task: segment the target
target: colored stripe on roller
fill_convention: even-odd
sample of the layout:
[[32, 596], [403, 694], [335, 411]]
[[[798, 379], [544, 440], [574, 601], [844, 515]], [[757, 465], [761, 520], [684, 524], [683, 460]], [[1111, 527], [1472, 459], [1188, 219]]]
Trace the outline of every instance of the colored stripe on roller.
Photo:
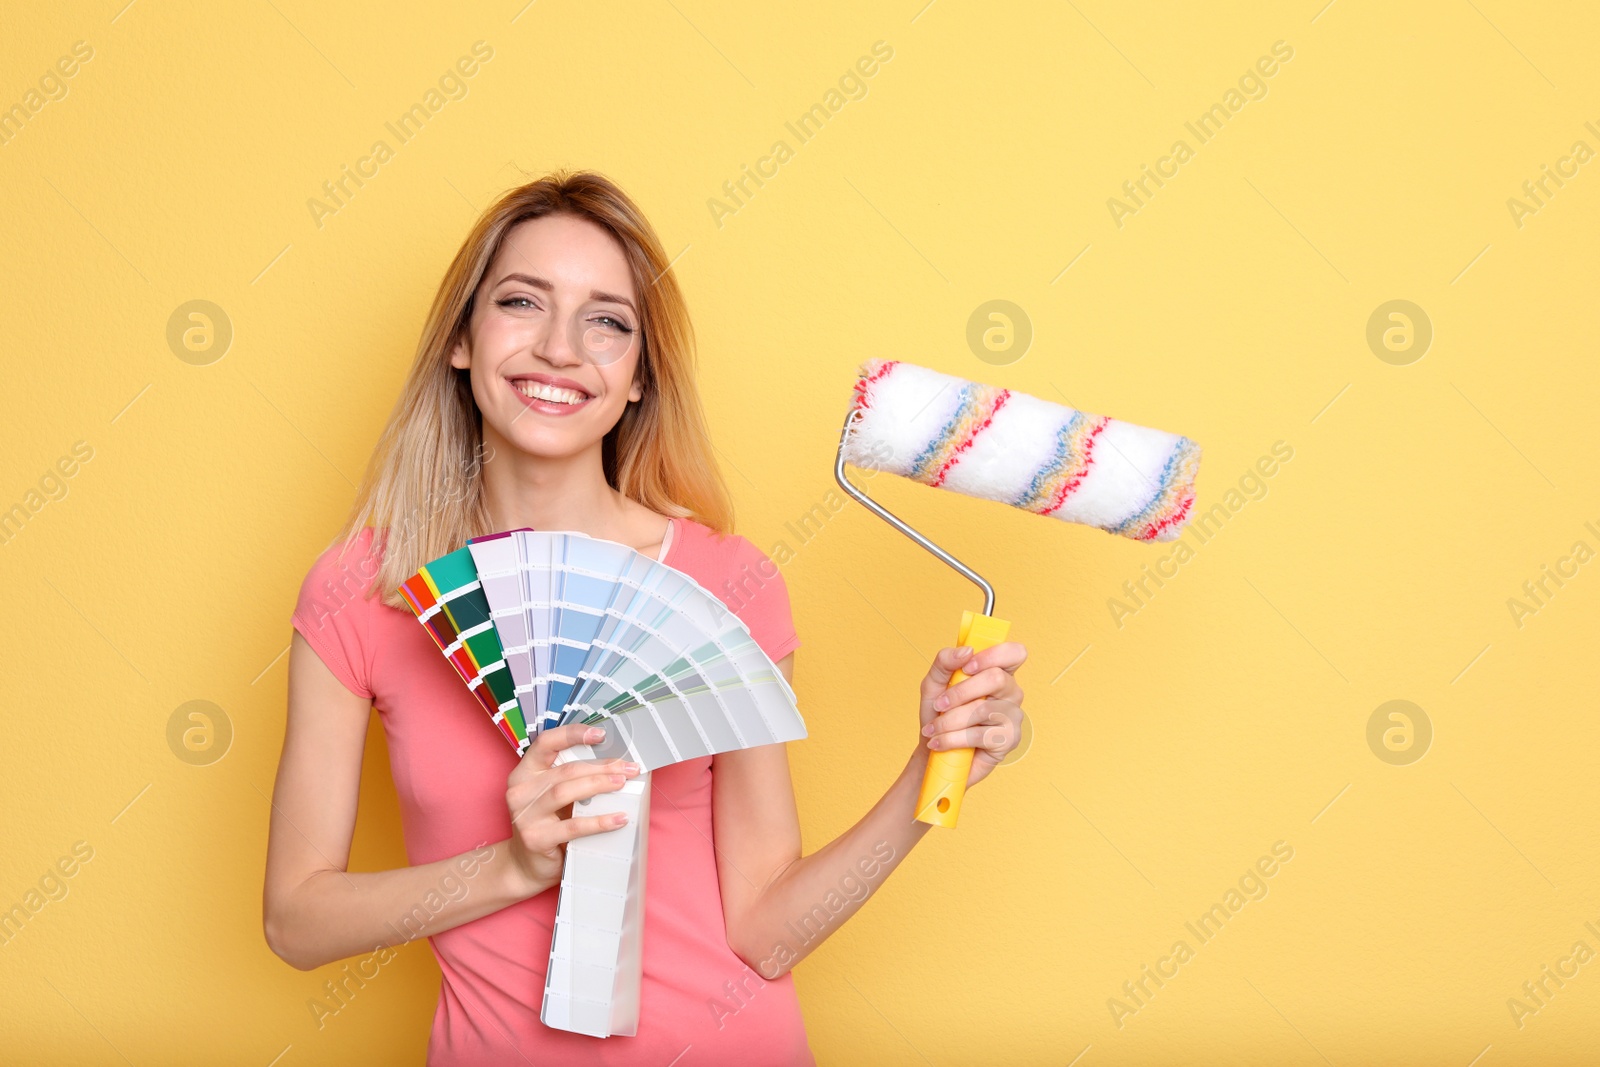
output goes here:
[[1081, 411], [994, 386], [969, 382], [902, 361], [871, 359], [861, 365], [853, 392], [844, 458], [857, 466], [886, 471], [929, 485], [1001, 502], [1036, 514], [1089, 525], [1140, 541], [1175, 540], [1193, 512], [1201, 447], [1189, 438]]

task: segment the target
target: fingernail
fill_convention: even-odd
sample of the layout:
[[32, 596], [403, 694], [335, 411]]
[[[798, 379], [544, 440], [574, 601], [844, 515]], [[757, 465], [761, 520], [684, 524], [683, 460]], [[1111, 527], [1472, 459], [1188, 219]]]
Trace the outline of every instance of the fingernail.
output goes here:
[[956, 655], [958, 659], [964, 658], [972, 653], [973, 649], [969, 646], [959, 646], [956, 650]]
[[620, 826], [624, 824], [628, 821], [628, 816], [624, 813], [615, 813], [611, 818], [612, 825]]
[[930, 739], [927, 746], [931, 749], [937, 750], [940, 746], [940, 739], [935, 737]]
[[922, 728], [922, 732], [923, 736], [932, 736], [934, 731], [934, 727], [932, 723], [929, 723]]
[[946, 695], [942, 695], [936, 699], [933, 706], [937, 710], [945, 710], [949, 704], [949, 700]]
[[632, 775], [640, 772], [641, 768], [639, 764], [630, 761], [625, 762], [621, 765], [625, 773]]
[[601, 740], [605, 737], [605, 732], [602, 728], [592, 727], [585, 731], [584, 738], [585, 742], [596, 742]]

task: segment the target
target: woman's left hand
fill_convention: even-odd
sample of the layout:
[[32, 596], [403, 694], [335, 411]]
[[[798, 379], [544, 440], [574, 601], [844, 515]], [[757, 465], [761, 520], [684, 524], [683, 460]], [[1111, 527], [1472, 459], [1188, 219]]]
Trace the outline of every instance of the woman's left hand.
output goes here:
[[[1013, 675], [1028, 657], [1025, 646], [1016, 642], [1004, 642], [962, 657], [950, 646], [939, 651], [921, 685], [920, 719], [927, 749], [940, 750], [971, 748], [975, 749], [968, 787], [984, 779], [1018, 745], [1021, 735], [1023, 691]], [[970, 676], [946, 689], [957, 668]]]

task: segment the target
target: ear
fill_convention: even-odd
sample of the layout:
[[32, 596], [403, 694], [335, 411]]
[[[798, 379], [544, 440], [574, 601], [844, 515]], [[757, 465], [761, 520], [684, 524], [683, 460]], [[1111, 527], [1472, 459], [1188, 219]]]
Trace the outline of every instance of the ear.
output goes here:
[[467, 339], [464, 334], [451, 349], [450, 358], [450, 365], [456, 369], [469, 369], [471, 363]]
[[631, 384], [628, 396], [629, 402], [637, 402], [641, 400], [643, 395], [642, 387], [636, 375]]

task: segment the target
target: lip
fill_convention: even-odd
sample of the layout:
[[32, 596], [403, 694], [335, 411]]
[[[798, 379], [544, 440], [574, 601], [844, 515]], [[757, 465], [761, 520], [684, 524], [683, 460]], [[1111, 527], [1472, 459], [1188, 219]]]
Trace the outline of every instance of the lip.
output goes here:
[[[507, 376], [505, 379], [514, 396], [527, 408], [541, 414], [560, 417], [571, 415], [581, 410], [594, 399], [594, 395], [587, 387], [569, 378], [540, 373], [526, 373]], [[570, 389], [584, 394], [586, 398], [576, 404], [563, 404], [526, 396], [515, 386], [518, 381], [531, 381], [556, 387]]]

